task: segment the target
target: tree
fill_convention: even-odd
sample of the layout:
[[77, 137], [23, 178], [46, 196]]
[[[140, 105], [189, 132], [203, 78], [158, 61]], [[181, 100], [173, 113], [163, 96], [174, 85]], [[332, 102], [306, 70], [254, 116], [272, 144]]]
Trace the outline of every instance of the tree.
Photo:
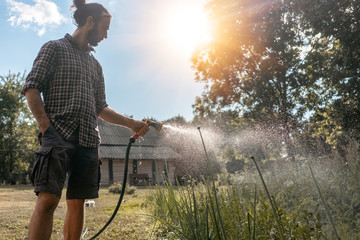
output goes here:
[[360, 83], [359, 79], [360, 67], [360, 40], [359, 36], [360, 30], [360, 8], [358, 2], [354, 0], [334, 1], [327, 0], [318, 2], [306, 0], [294, 1], [293, 7], [294, 15], [297, 15], [301, 22], [302, 28], [306, 29], [308, 42], [308, 50], [304, 59], [304, 70], [308, 78], [312, 78], [316, 83], [313, 88], [311, 98], [307, 99], [308, 106], [312, 109], [313, 113], [305, 130], [302, 134], [301, 139], [313, 137], [313, 142], [320, 144], [320, 148], [329, 149], [323, 144], [325, 143], [340, 154], [342, 159], [348, 163], [347, 152], [353, 140], [360, 144]]
[[24, 75], [10, 73], [5, 76], [0, 76], [0, 107], [1, 111], [0, 118], [0, 182], [14, 184], [17, 182], [25, 182], [26, 178], [36, 147], [36, 139], [37, 127], [25, 102], [25, 97], [20, 93], [22, 86], [24, 83]]
[[196, 80], [208, 83], [201, 98], [198, 98], [194, 106], [196, 114], [203, 117], [216, 113], [230, 111], [235, 111], [255, 128], [266, 131], [277, 136], [274, 140], [284, 143], [289, 157], [294, 160], [295, 155], [292, 137], [299, 133], [304, 115], [308, 109], [304, 103], [314, 83], [313, 79], [307, 78], [303, 70], [303, 48], [306, 42], [303, 29], [299, 26], [300, 20], [293, 14], [291, 1], [276, 1], [264, 0], [246, 1], [224, 0], [212, 0], [205, 6], [215, 28], [214, 32], [213, 41], [197, 50], [192, 59], [193, 67], [196, 71]]
[[[313, 4], [313, 1], [303, 0], [297, 2], [297, 8], [298, 14], [302, 16], [303, 21], [311, 33], [312, 36], [316, 36], [311, 43], [312, 48], [317, 49], [317, 51], [310, 51], [306, 59], [309, 66], [315, 66], [307, 69], [308, 76], [314, 76], [322, 87], [319, 93], [322, 97], [321, 102], [314, 109], [318, 115], [321, 115], [327, 119], [325, 122], [333, 122], [337, 129], [336, 136], [332, 140], [331, 145], [340, 147], [341, 144], [347, 144], [344, 138], [350, 137], [356, 139], [360, 143], [360, 81], [359, 77], [360, 69], [360, 8], [358, 2], [354, 0], [334, 1], [322, 1], [322, 4]], [[318, 133], [321, 133], [325, 126], [322, 124], [317, 125]], [[326, 138], [332, 137], [328, 135], [321, 134]]]

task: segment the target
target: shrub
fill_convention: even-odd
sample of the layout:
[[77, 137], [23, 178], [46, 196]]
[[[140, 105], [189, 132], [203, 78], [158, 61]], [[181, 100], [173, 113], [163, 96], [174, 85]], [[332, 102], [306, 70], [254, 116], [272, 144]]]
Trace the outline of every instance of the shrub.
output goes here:
[[[121, 194], [122, 188], [122, 184], [120, 183], [113, 183], [109, 188], [109, 192], [116, 194]], [[126, 185], [125, 189], [125, 193], [130, 195], [135, 193], [136, 191], [136, 187], [132, 186]]]
[[128, 187], [125, 189], [127, 194], [129, 194], [130, 195], [135, 193], [136, 191], [136, 187], [132, 186]]

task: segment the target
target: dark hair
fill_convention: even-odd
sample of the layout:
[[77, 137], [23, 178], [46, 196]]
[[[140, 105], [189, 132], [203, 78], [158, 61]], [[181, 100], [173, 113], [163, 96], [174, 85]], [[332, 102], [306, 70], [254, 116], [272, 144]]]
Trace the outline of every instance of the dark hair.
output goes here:
[[80, 27], [84, 25], [85, 24], [88, 17], [91, 16], [94, 18], [95, 23], [96, 23], [103, 17], [108, 17], [112, 18], [108, 10], [102, 5], [98, 3], [86, 3], [86, 0], [73, 0], [73, 4], [70, 9], [76, 8], [75, 12], [73, 13], [73, 17], [78, 27]]

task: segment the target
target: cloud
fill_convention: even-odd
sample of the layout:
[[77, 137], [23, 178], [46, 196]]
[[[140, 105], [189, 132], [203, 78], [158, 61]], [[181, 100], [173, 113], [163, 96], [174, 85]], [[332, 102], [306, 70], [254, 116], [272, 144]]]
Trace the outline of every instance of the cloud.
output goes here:
[[36, 31], [39, 36], [43, 35], [47, 30], [49, 28], [54, 28], [60, 25], [64, 22], [69, 22], [64, 16], [59, 13], [58, 8], [56, 4], [50, 1], [44, 0], [33, 0], [34, 5], [27, 4], [13, 0], [6, 0], [10, 16], [8, 20], [12, 26], [21, 26], [25, 29], [31, 28]]

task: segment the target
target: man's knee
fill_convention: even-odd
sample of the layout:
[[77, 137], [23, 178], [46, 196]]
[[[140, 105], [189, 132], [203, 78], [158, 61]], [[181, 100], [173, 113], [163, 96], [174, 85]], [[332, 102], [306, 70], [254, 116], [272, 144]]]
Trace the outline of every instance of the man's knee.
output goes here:
[[38, 196], [38, 198], [36, 208], [38, 208], [38, 210], [48, 213], [50, 213], [54, 212], [60, 200], [60, 198], [54, 194], [49, 193], [45, 192], [40, 192]]
[[85, 199], [69, 199], [66, 201], [68, 210], [72, 211], [72, 210], [76, 211], [80, 210], [84, 208]]

